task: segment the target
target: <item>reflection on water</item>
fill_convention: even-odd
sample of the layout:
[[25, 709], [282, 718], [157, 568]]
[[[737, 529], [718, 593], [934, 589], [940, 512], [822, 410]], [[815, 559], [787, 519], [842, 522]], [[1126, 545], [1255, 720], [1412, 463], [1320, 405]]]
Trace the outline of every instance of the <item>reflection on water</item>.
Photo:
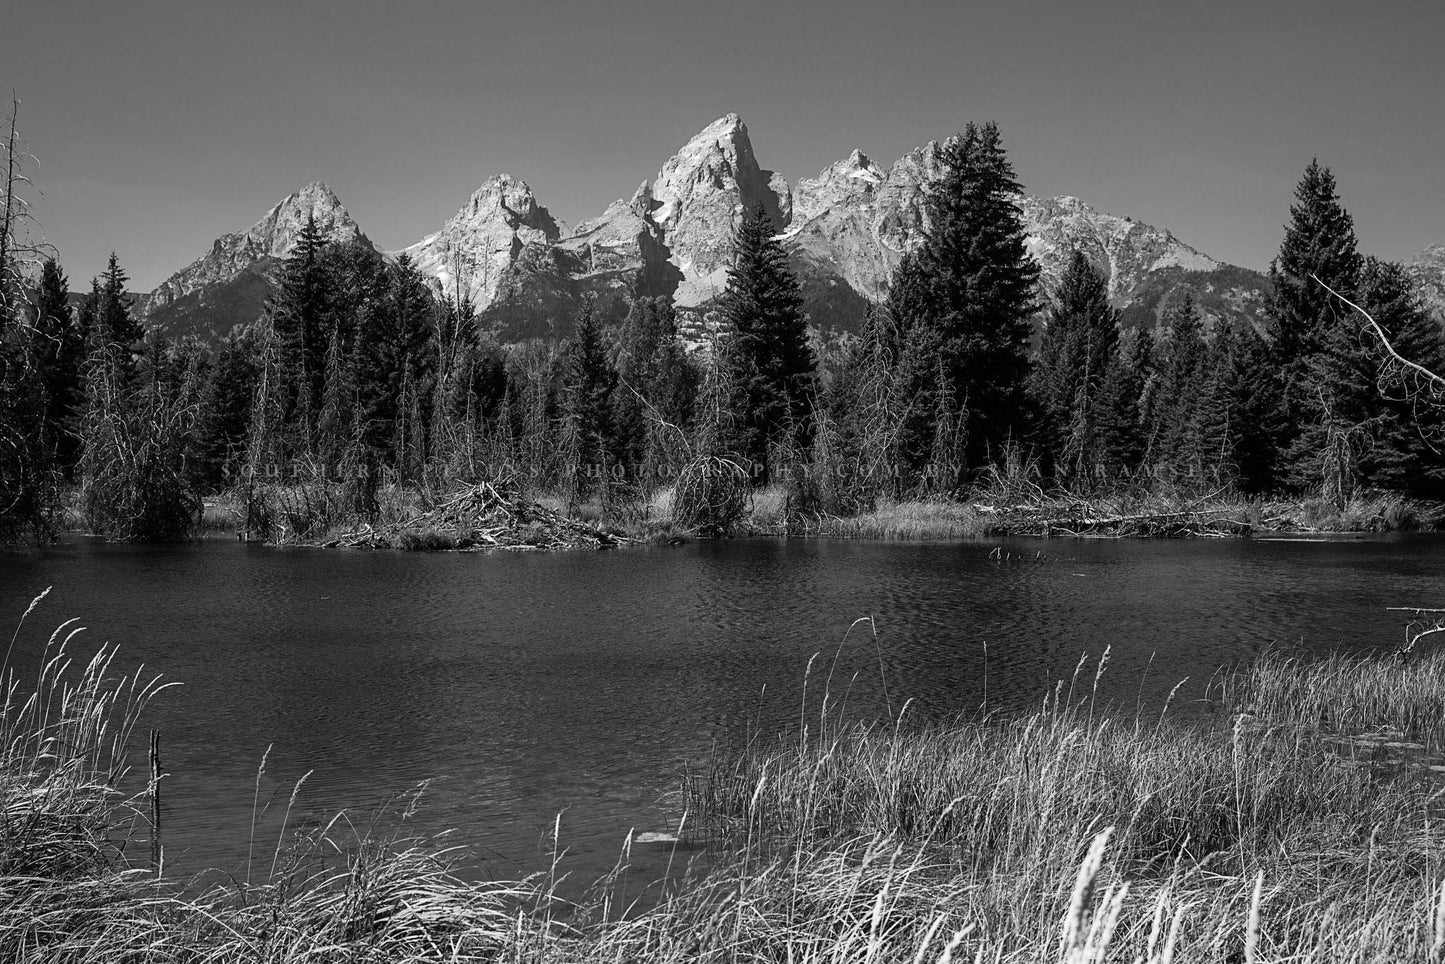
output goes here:
[[[298, 817], [314, 822], [347, 805], [364, 813], [423, 780], [432, 780], [419, 821], [425, 831], [453, 828], [498, 877], [533, 871], [545, 864], [555, 815], [580, 874], [611, 866], [629, 828], [657, 832], [676, 828], [670, 799], [685, 765], [756, 726], [774, 732], [798, 717], [810, 657], [814, 698], [829, 675], [833, 695], [857, 712], [878, 713], [912, 699], [909, 713], [938, 717], [1032, 705], [1087, 654], [1111, 650], [1103, 695], [1121, 703], [1156, 705], [1182, 677], [1198, 681], [1274, 642], [1322, 650], [1397, 645], [1402, 623], [1385, 605], [1438, 603], [1445, 541], [1433, 536], [1379, 540], [1142, 542], [1011, 541], [992, 559], [993, 543], [910, 545], [825, 541], [750, 540], [601, 553], [452, 555], [276, 550], [221, 541], [185, 547], [129, 548], [74, 541], [44, 553], [0, 555], [0, 612], [17, 618], [36, 591], [55, 586], [17, 644], [17, 666], [33, 662], [50, 628], [74, 614], [89, 628], [83, 648], [108, 640], [121, 644], [122, 661], [184, 684], [164, 694], [148, 723], [160, 729], [167, 782], [167, 862], [181, 872], [245, 863], [258, 765], [272, 745], [260, 788], [283, 809], [294, 782], [310, 771]], [[269, 854], [275, 840], [261, 837], [255, 850]]]

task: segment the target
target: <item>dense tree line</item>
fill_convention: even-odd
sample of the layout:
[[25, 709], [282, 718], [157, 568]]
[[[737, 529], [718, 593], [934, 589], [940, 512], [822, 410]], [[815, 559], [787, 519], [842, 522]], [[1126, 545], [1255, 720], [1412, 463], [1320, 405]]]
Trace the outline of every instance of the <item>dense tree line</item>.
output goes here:
[[1015, 175], [994, 124], [970, 125], [943, 148], [943, 174], [926, 201], [922, 242], [900, 262], [885, 302], [872, 307], [860, 335], [825, 353], [810, 340], [801, 287], [772, 220], [761, 210], [746, 212], [736, 230], [736, 254], [705, 345], [684, 345], [672, 301], [636, 292], [621, 326], [604, 328], [588, 302], [569, 323], [565, 342], [501, 346], [462, 294], [442, 293], [404, 256], [389, 262], [365, 244], [332, 242], [308, 222], [276, 276], [276, 292], [259, 321], [208, 345], [142, 330], [125, 293], [127, 278], [115, 255], [82, 299], [72, 299], [61, 265], [50, 259], [34, 278], [6, 271], [0, 370], [5, 536], [44, 532], [69, 490], [95, 530], [135, 541], [182, 538], [194, 524], [203, 496], [230, 491], [252, 506], [263, 488], [317, 487], [355, 516], [376, 515], [381, 491], [405, 489], [438, 495], [457, 482], [512, 472], [523, 485], [613, 507], [640, 503], [696, 457], [726, 457], [759, 484], [784, 483], [792, 496], [832, 512], [859, 511], [882, 497], [954, 496], [977, 484], [1053, 486], [1081, 493], [1121, 488], [1321, 494], [1340, 502], [1364, 486], [1439, 497], [1445, 489], [1443, 461], [1426, 443], [1441, 416], [1379, 391], [1380, 349], [1325, 285], [1365, 306], [1402, 352], [1432, 368], [1445, 364], [1440, 325], [1421, 308], [1400, 265], [1362, 257], [1329, 169], [1312, 162], [1300, 182], [1272, 277], [1265, 329], [1234, 320], [1211, 327], [1187, 292], [1167, 303], [1157, 326], [1123, 330], [1102, 268], [1076, 252], [1048, 298], [1026, 246]]

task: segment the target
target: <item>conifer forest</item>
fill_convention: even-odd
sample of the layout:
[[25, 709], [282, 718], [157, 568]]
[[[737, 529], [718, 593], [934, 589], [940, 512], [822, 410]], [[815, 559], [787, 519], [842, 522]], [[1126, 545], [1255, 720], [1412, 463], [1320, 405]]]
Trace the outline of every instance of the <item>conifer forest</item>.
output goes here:
[[1157, 327], [1124, 325], [1109, 296], [1107, 269], [1076, 250], [1055, 291], [1043, 290], [1014, 201], [1021, 189], [995, 124], [970, 125], [945, 145], [945, 172], [928, 196], [924, 240], [905, 256], [857, 335], [818, 339], [785, 245], [766, 211], [750, 210], [736, 223], [727, 286], [705, 314], [706, 341], [685, 344], [671, 299], [633, 290], [621, 325], [603, 324], [589, 303], [555, 325], [566, 337], [503, 344], [465, 294], [427, 279], [406, 254], [391, 260], [357, 241], [334, 241], [309, 223], [279, 270], [262, 318], [212, 341], [168, 338], [139, 324], [119, 258], [86, 285], [68, 279], [59, 253], [23, 244], [23, 162], [13, 143], [0, 248], [0, 528], [7, 540], [46, 541], [67, 524], [132, 543], [183, 540], [198, 532], [210, 501], [234, 506], [234, 527], [254, 538], [315, 539], [404, 511], [423, 512], [482, 480], [502, 491], [545, 494], [572, 515], [585, 506], [604, 525], [645, 525], [686, 509], [695, 531], [733, 531], [752, 492], [779, 491], [790, 518], [844, 519], [904, 501], [966, 502], [984, 492], [1084, 500], [1101, 496], [1313, 499], [1338, 506], [1367, 491], [1429, 501], [1445, 496], [1440, 409], [1390, 362], [1390, 351], [1431, 371], [1445, 371], [1445, 339], [1399, 265], [1361, 253], [1330, 168], [1311, 160], [1299, 180], [1274, 262], [1264, 327], [1238, 321], [1210, 326], [1188, 294], [1168, 306]]

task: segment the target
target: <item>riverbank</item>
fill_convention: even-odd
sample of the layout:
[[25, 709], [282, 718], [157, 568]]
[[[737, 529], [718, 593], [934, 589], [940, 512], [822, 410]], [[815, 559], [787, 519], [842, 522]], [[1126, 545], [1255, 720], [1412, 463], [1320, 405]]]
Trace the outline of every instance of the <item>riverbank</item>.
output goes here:
[[1104, 706], [1095, 693], [1102, 666], [1087, 662], [1035, 712], [919, 727], [903, 716], [873, 724], [840, 722], [820, 680], [799, 729], [779, 742], [756, 742], [699, 762], [685, 782], [683, 837], [710, 841], [718, 855], [709, 873], [675, 887], [646, 910], [627, 910], [632, 890], [621, 870], [580, 907], [563, 904], [550, 874], [519, 881], [467, 883], [451, 873], [457, 854], [442, 840], [410, 841], [349, 817], [305, 829], [276, 850], [256, 841], [256, 857], [224, 884], [202, 886], [153, 876], [144, 759], [128, 795], [116, 789], [126, 735], [141, 734], [150, 687], [112, 678], [104, 655], [84, 667], [53, 658], [36, 694], [12, 680], [0, 726], [4, 832], [0, 839], [0, 958], [9, 960], [244, 961], [422, 960], [499, 961], [911, 961], [963, 960], [1152, 961], [1429, 959], [1445, 942], [1445, 849], [1435, 772], [1445, 734], [1445, 660], [1430, 654], [1406, 663], [1393, 655], [1307, 661], [1273, 654], [1215, 679], [1204, 721]]
[[1395, 493], [1364, 493], [1339, 506], [1322, 498], [1268, 499], [1225, 495], [1195, 496], [1155, 493], [1140, 495], [1110, 495], [1091, 497], [1043, 494], [1024, 500], [937, 501], [882, 503], [875, 510], [850, 518], [827, 519], [818, 526], [822, 534], [857, 538], [946, 539], [989, 536], [1182, 538], [1243, 536], [1282, 533], [1302, 534], [1431, 530], [1438, 529], [1445, 507], [1408, 499]]
[[[964, 499], [879, 499], [872, 508], [845, 517], [800, 506], [782, 484], [739, 492], [726, 524], [703, 525], [678, 519], [672, 489], [660, 489], [644, 499], [572, 502], [558, 495], [479, 482], [441, 495], [391, 486], [380, 491], [370, 516], [358, 515], [339, 486], [325, 484], [273, 486], [254, 492], [251, 513], [237, 492], [219, 494], [204, 501], [195, 528], [196, 535], [233, 535], [241, 540], [330, 548], [400, 549], [406, 551], [462, 551], [606, 548], [640, 544], [674, 544], [696, 538], [723, 536], [813, 537], [913, 541], [947, 541], [1015, 536], [1057, 538], [1185, 538], [1438, 530], [1445, 521], [1445, 504], [1427, 502], [1384, 491], [1363, 491], [1339, 505], [1316, 495], [1290, 499], [1249, 497], [1223, 491], [1204, 495], [1167, 492], [1097, 494], [981, 492]], [[85, 532], [89, 528], [72, 497], [56, 523], [65, 530]]]
[[[414, 494], [392, 497], [376, 523], [330, 520], [319, 536], [302, 521], [282, 530], [279, 540], [329, 547], [399, 548], [409, 550], [448, 550], [611, 547], [632, 544], [666, 544], [707, 535], [819, 537], [918, 541], [1018, 536], [1108, 538], [1188, 538], [1263, 535], [1434, 530], [1445, 516], [1445, 506], [1409, 499], [1393, 492], [1363, 492], [1339, 505], [1322, 498], [1266, 499], [1217, 492], [1201, 497], [1187, 494], [1154, 493], [1083, 496], [1042, 493], [1004, 498], [985, 493], [974, 499], [880, 500], [872, 509], [847, 517], [800, 508], [783, 486], [776, 485], [746, 493], [731, 524], [704, 532], [675, 518], [672, 491], [660, 490], [644, 501], [606, 505], [596, 499], [573, 504], [555, 494], [501, 491], [482, 483], [437, 500], [423, 501]], [[235, 506], [208, 502], [205, 521], [227, 527], [243, 516]]]

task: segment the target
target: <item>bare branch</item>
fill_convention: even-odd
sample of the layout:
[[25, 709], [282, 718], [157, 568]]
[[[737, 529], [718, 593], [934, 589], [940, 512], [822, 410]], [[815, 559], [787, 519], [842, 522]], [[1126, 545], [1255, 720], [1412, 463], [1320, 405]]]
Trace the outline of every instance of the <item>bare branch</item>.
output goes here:
[[1362, 308], [1326, 284], [1312, 273], [1310, 277], [1331, 295], [1352, 309], [1364, 318], [1368, 327], [1382, 345], [1390, 359], [1408, 371], [1412, 372], [1425, 380], [1436, 394], [1445, 394], [1445, 378], [1415, 362], [1402, 356], [1394, 347], [1385, 332], [1372, 316]]

